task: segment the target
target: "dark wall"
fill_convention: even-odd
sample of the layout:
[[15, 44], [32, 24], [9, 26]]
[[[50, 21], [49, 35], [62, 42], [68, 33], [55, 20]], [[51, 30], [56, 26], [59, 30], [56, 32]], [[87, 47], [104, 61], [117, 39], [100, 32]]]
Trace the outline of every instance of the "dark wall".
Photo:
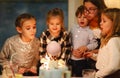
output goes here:
[[11, 36], [17, 34], [17, 31], [16, 33], [14, 22], [17, 16], [23, 13], [30, 13], [36, 17], [37, 19], [37, 32], [36, 36], [39, 37], [39, 36], [43, 30], [44, 30], [46, 26], [45, 22], [45, 18], [48, 11], [49, 10], [56, 7], [60, 8], [64, 11], [65, 21], [65, 25], [67, 30], [68, 20], [67, 22], [68, 18], [68, 4], [67, 0], [22, 0], [24, 1], [20, 0], [0, 0], [0, 51], [6, 39]]

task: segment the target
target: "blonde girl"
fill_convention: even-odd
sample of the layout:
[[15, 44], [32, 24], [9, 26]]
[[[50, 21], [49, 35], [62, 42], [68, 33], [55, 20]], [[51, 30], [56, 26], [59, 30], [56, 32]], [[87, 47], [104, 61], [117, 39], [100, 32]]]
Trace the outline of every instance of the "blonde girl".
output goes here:
[[116, 8], [111, 8], [107, 9], [102, 12], [101, 19], [100, 28], [101, 26], [101, 31], [102, 39], [100, 48], [98, 54], [97, 60], [96, 67], [98, 70], [96, 73], [95, 78], [120, 78], [120, 9]]
[[69, 58], [69, 55], [71, 51], [71, 42], [69, 34], [65, 29], [64, 24], [64, 15], [62, 9], [58, 8], [56, 8], [49, 10], [49, 12], [47, 13], [46, 22], [47, 26], [47, 30], [46, 30], [43, 32], [42, 33], [39, 39], [40, 39], [40, 55], [42, 59], [46, 54], [46, 47], [49, 42], [53, 41], [57, 41], [61, 46], [61, 52], [57, 57], [57, 59], [61, 59], [66, 60]]

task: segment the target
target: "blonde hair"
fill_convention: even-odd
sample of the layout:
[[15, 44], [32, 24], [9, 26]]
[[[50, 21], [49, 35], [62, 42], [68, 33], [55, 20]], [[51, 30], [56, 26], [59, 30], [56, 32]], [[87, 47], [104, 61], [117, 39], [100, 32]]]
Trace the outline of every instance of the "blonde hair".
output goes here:
[[63, 9], [58, 8], [54, 8], [54, 9], [49, 10], [47, 14], [46, 21], [47, 23], [49, 21], [51, 17], [60, 17], [61, 19], [62, 24], [61, 29], [63, 32], [65, 30], [64, 25], [64, 14], [62, 10]]
[[109, 35], [108, 33], [105, 37], [102, 37], [101, 41], [102, 39], [101, 47], [103, 47], [106, 43], [107, 45], [107, 41], [108, 42], [110, 38], [115, 37], [120, 37], [120, 9], [116, 8], [107, 8], [109, 9], [105, 9], [102, 13], [108, 17], [113, 23], [113, 26], [112, 31]]

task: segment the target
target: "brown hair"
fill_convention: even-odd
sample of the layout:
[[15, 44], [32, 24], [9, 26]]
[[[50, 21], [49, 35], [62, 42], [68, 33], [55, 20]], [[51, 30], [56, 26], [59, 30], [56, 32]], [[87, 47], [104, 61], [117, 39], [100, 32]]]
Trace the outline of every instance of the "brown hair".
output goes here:
[[101, 46], [105, 45], [109, 40], [110, 38], [115, 37], [120, 37], [120, 9], [116, 8], [107, 8], [109, 9], [105, 9], [102, 13], [108, 17], [112, 22], [113, 20], [113, 25], [112, 32], [106, 36], [102, 38], [102, 42]]
[[84, 12], [84, 6], [82, 5], [78, 7], [75, 14], [76, 16], [77, 17], [80, 13], [82, 15]]
[[16, 28], [17, 27], [21, 27], [25, 21], [31, 19], [35, 19], [36, 21], [36, 19], [33, 15], [26, 13], [24, 13], [20, 15], [16, 18], [15, 23]]
[[51, 17], [58, 17], [58, 15], [61, 19], [62, 24], [61, 29], [62, 30], [64, 31], [65, 30], [64, 25], [64, 14], [62, 10], [63, 9], [58, 8], [54, 8], [54, 9], [49, 10], [47, 14], [46, 21], [47, 23]]

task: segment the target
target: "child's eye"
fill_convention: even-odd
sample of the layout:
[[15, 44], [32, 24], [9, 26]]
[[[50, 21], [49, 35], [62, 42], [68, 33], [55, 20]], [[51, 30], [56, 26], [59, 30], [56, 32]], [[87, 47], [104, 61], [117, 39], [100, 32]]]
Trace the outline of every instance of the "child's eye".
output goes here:
[[104, 19], [103, 22], [106, 22]]
[[34, 26], [33, 29], [36, 29], [36, 26]]
[[103, 19], [100, 21], [105, 22], [107, 22]]
[[53, 23], [50, 23], [50, 25], [53, 25]]
[[25, 28], [28, 30], [30, 30], [30, 28]]
[[58, 25], [60, 25], [60, 23], [55, 24]]
[[81, 18], [81, 16], [78, 16], [78, 18]]

